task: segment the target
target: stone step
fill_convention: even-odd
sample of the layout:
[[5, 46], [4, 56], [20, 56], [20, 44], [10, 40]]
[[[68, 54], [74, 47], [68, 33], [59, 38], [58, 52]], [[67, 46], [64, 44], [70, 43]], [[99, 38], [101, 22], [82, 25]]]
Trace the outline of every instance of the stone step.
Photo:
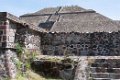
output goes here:
[[91, 78], [88, 80], [112, 80], [109, 78]]
[[110, 63], [114, 64], [112, 63], [119, 64], [120, 64], [120, 59], [90, 59], [94, 61], [94, 63], [98, 63], [96, 64], [103, 63]]
[[120, 79], [120, 74], [112, 73], [90, 73], [90, 77], [95, 78], [107, 78], [116, 79]]
[[96, 73], [92, 73], [91, 72], [90, 77], [95, 78], [109, 78], [109, 74], [105, 74], [99, 73], [101, 74]]
[[120, 68], [109, 68], [97, 67], [90, 67], [90, 72], [97, 73], [95, 72], [99, 73], [103, 72], [102, 73], [108, 72], [106, 73], [120, 73]]
[[109, 63], [105, 62], [107, 63], [99, 62], [101, 63], [93, 63], [92, 62], [91, 67], [97, 67], [110, 68], [120, 68], [120, 64], [115, 63], [113, 62]]
[[116, 63], [120, 63], [120, 59], [95, 59], [95, 62], [99, 62], [97, 63], [104, 62], [111, 62], [109, 63], [113, 62]]
[[120, 79], [116, 79], [108, 78], [91, 78], [88, 80], [120, 80]]

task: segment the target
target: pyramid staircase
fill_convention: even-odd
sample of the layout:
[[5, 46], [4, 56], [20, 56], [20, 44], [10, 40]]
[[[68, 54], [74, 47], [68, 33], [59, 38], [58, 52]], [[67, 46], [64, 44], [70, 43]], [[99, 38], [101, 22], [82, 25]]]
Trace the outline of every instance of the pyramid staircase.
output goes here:
[[97, 59], [93, 60], [90, 60], [94, 62], [90, 64], [89, 65], [89, 69], [88, 67], [89, 71], [89, 80], [120, 80], [120, 59]]

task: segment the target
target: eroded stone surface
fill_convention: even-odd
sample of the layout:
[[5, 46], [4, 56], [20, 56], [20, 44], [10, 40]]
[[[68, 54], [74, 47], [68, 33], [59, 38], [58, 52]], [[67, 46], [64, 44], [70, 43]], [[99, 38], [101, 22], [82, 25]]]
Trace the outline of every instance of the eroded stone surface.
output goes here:
[[7, 77], [8, 75], [7, 76], [7, 71], [5, 65], [5, 57], [4, 52], [0, 51], [0, 80], [1, 80]]
[[88, 63], [87, 58], [79, 58], [78, 63], [75, 74], [74, 80], [88, 80], [88, 73], [87, 69]]

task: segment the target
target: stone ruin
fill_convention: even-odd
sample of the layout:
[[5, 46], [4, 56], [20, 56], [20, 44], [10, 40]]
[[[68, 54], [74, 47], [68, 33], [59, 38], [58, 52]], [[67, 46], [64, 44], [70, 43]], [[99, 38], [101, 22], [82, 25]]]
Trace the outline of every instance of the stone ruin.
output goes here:
[[100, 14], [93, 10], [87, 9], [82, 8], [77, 6], [65, 6], [67, 7], [47, 8], [43, 9], [34, 13], [22, 15], [19, 18], [9, 13], [5, 12], [0, 12], [0, 80], [2, 80], [7, 77], [15, 78], [17, 71], [16, 66], [13, 60], [15, 59], [17, 60], [16, 50], [15, 46], [18, 42], [19, 43], [23, 45], [25, 49], [39, 53], [42, 57], [42, 55], [57, 56], [63, 56], [67, 55], [69, 56], [76, 57], [80, 60], [76, 69], [75, 76], [74, 80], [109, 80], [120, 79], [120, 65], [119, 61], [120, 49], [120, 28], [119, 21], [116, 21], [108, 18]]

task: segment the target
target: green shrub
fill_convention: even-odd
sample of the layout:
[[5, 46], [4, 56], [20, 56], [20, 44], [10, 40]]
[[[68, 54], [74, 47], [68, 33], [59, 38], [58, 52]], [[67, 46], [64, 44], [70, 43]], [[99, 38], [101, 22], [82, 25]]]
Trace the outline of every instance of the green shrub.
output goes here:
[[21, 45], [18, 43], [17, 42], [15, 47], [18, 57], [20, 57], [22, 55], [23, 49], [22, 45]]

